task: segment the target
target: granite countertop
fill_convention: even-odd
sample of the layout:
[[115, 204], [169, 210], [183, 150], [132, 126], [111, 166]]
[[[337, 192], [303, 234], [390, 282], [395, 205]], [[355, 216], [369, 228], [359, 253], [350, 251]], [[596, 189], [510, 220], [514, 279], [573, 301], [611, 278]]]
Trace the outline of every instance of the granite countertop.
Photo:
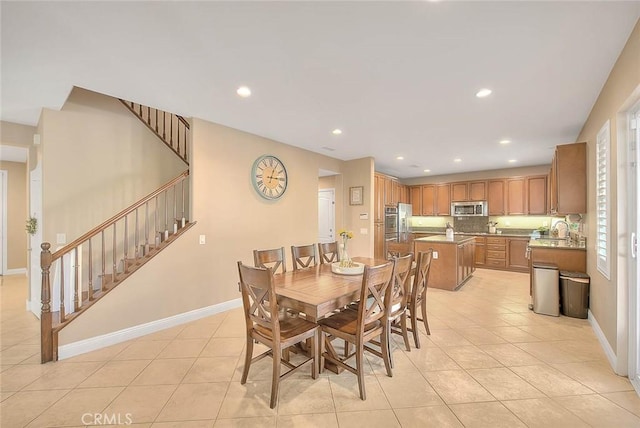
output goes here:
[[[502, 233], [491, 234], [486, 232], [454, 232], [455, 235], [470, 236], [485, 236], [520, 237], [524, 237], [528, 238], [532, 236], [532, 232], [509, 231], [501, 230]], [[424, 234], [443, 235], [446, 233], [443, 231], [431, 231], [415, 230], [411, 232], [414, 234]]]
[[469, 241], [474, 239], [473, 236], [468, 236], [456, 235], [451, 239], [447, 239], [447, 237], [443, 235], [437, 235], [433, 236], [415, 239], [415, 241], [426, 242], [449, 243], [453, 244], [457, 244]]
[[562, 249], [579, 250], [586, 251], [586, 242], [582, 242], [570, 241], [563, 239], [548, 239], [542, 238], [540, 239], [531, 239], [528, 244], [530, 248], [541, 248]]

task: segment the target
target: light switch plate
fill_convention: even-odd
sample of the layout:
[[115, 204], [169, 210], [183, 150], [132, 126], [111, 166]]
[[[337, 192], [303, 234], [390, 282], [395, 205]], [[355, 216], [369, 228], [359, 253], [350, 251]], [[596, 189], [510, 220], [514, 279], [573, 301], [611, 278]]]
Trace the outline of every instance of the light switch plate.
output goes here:
[[56, 243], [59, 244], [63, 245], [66, 244], [66, 234], [64, 233], [57, 233], [56, 238]]
[[368, 229], [366, 228], [361, 228], [360, 230], [360, 234], [363, 235], [367, 235], [368, 233]]
[[360, 220], [368, 220], [369, 216], [368, 217], [368, 213], [361, 213], [359, 216]]
[[433, 253], [433, 259], [438, 259], [438, 253], [439, 252], [435, 251]]
[[199, 235], [199, 244], [203, 245], [206, 244], [206, 235]]

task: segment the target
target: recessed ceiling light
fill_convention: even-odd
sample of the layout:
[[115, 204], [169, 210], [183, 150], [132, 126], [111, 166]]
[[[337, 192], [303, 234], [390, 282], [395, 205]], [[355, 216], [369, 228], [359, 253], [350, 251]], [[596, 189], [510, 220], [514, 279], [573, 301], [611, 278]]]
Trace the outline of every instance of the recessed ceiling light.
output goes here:
[[511, 143], [511, 140], [503, 139], [505, 140], [501, 140], [499, 143], [503, 145], [505, 145]]
[[453, 161], [457, 163], [461, 162], [463, 160], [460, 158], [455, 158]]
[[492, 93], [492, 90], [485, 88], [483, 88], [476, 93], [476, 97], [481, 98], [482, 98], [486, 97]]
[[427, 173], [431, 172], [431, 170], [429, 169], [424, 169], [424, 172]]
[[515, 163], [518, 161], [515, 159], [511, 159], [507, 161], [510, 163]]
[[334, 135], [340, 135], [342, 134], [342, 130], [337, 128], [332, 131], [333, 136]]
[[236, 91], [239, 96], [243, 98], [247, 98], [247, 97], [251, 96], [251, 91], [249, 87], [245, 86], [241, 86]]
[[399, 160], [403, 160], [405, 158], [403, 156], [399, 156], [395, 159]]

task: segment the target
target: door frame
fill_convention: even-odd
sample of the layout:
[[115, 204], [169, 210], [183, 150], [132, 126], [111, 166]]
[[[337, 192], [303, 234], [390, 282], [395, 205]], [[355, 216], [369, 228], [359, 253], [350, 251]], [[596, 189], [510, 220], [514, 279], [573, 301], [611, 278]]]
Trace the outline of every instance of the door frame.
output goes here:
[[0, 275], [5, 275], [7, 268], [7, 210], [8, 172], [5, 170], [0, 170], [0, 184], [2, 192], [0, 200], [2, 217], [0, 223], [0, 235], [1, 239], [0, 252]]

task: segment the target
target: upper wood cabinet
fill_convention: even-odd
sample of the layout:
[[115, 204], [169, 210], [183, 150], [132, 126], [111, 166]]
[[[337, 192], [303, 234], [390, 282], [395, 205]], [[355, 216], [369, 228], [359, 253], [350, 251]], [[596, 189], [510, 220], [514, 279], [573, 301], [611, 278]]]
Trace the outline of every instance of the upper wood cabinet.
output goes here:
[[431, 216], [436, 215], [436, 189], [435, 185], [421, 185], [422, 203], [422, 208], [421, 212], [423, 216]]
[[409, 201], [412, 205], [412, 211], [413, 215], [422, 215], [422, 186], [410, 186], [410, 199]]
[[505, 179], [499, 179], [497, 180], [488, 180], [488, 189], [487, 196], [489, 216], [505, 215]]
[[483, 201], [487, 199], [486, 189], [487, 185], [487, 181], [474, 181], [470, 182], [461, 182], [451, 183], [451, 202], [466, 201]]
[[522, 215], [526, 213], [525, 204], [526, 199], [525, 188], [525, 179], [522, 177], [517, 177], [513, 178], [506, 179], [507, 210], [506, 215]]
[[385, 184], [384, 182], [385, 178], [381, 175], [375, 174], [374, 177], [374, 222], [384, 222], [384, 207], [385, 203], [384, 198]]
[[541, 176], [535, 176], [527, 177], [526, 189], [527, 195], [527, 211], [529, 215], [547, 215], [547, 186], [548, 176], [543, 175]]
[[393, 189], [394, 181], [388, 178], [384, 177], [382, 177], [384, 185], [384, 205], [393, 205], [397, 204], [393, 202]]
[[436, 206], [435, 210], [437, 214], [443, 216], [447, 216], [451, 215], [451, 185], [447, 183], [448, 184], [440, 184], [436, 185]]
[[586, 213], [586, 192], [587, 186], [586, 179], [586, 143], [573, 143], [575, 144], [557, 145], [552, 163], [550, 175], [550, 213], [555, 215], [558, 214], [565, 215], [569, 214]]

